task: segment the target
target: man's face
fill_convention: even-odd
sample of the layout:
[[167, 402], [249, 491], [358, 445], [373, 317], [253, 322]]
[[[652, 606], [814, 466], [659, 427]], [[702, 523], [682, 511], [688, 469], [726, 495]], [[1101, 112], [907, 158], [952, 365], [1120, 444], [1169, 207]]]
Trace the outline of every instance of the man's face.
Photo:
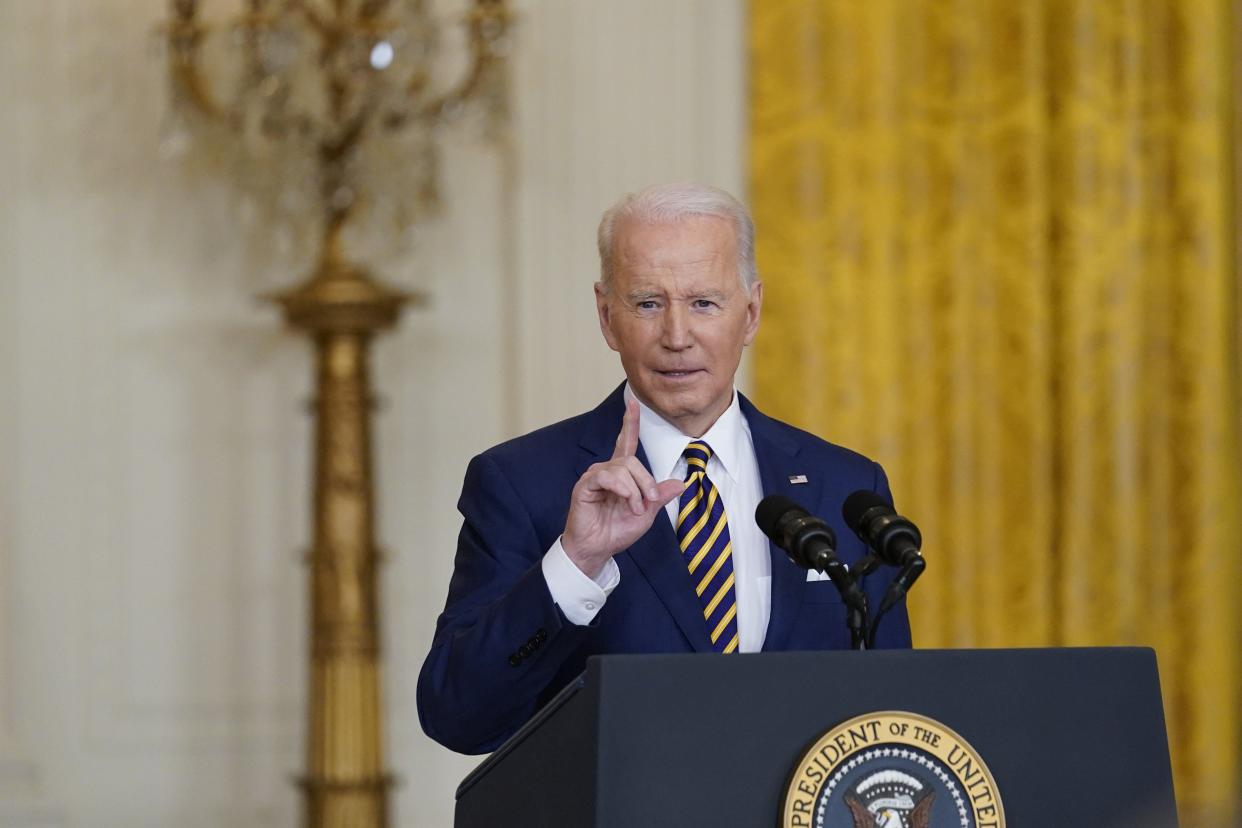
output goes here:
[[630, 384], [637, 397], [688, 436], [701, 436], [730, 405], [734, 377], [744, 347], [752, 341], [758, 329], [763, 287], [757, 281], [749, 291], [742, 286], [737, 267], [738, 258], [733, 228], [728, 220], [712, 216], [693, 216], [653, 225], [623, 219], [615, 229], [611, 284], [607, 289], [596, 285], [596, 299], [601, 329], [609, 346], [618, 353]]

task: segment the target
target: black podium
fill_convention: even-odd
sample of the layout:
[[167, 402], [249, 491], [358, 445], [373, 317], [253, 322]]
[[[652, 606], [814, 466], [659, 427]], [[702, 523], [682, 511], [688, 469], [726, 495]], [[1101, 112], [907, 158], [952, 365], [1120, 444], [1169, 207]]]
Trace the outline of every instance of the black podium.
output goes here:
[[457, 791], [456, 828], [547, 826], [616, 828], [710, 826], [777, 827], [785, 786], [800, 758], [822, 733], [853, 717], [877, 711], [907, 711], [942, 723], [971, 744], [991, 772], [1003, 802], [1006, 825], [1016, 828], [1174, 828], [1178, 825], [1154, 652], [1138, 648], [894, 651], [729, 655], [644, 655], [592, 658], [585, 673], [465, 779]]

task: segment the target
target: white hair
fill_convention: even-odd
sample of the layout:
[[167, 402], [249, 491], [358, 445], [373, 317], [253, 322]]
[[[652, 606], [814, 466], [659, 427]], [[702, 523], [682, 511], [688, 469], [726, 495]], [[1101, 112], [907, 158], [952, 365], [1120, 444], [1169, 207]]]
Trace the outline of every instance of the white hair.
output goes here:
[[598, 246], [600, 258], [602, 282], [606, 290], [611, 281], [616, 227], [619, 220], [630, 219], [645, 223], [674, 222], [690, 216], [712, 216], [728, 220], [733, 225], [738, 257], [737, 269], [743, 288], [749, 291], [758, 279], [754, 247], [755, 229], [748, 209], [728, 192], [715, 187], [691, 183], [654, 184], [635, 193], [626, 194], [604, 212], [598, 228]]

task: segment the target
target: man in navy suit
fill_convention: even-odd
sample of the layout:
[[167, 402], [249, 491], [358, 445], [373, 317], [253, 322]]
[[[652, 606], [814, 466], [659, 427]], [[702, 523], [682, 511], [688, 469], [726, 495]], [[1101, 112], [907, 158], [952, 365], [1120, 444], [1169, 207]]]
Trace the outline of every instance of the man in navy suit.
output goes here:
[[[744, 207], [724, 191], [697, 185], [663, 185], [626, 196], [604, 214], [599, 231], [601, 279], [594, 287], [601, 331], [610, 348], [618, 352], [627, 380], [596, 409], [492, 448], [471, 460], [458, 506], [464, 518], [448, 598], [418, 682], [419, 717], [428, 735], [457, 752], [476, 753], [493, 750], [583, 669], [590, 654], [844, 649], [849, 646], [845, 609], [832, 583], [791, 563], [754, 525], [754, 507], [764, 495], [785, 494], [828, 522], [837, 533], [839, 558], [851, 564], [867, 551], [840, 520], [841, 503], [853, 490], [870, 489], [892, 501], [885, 475], [876, 462], [763, 415], [733, 387], [742, 352], [757, 334], [764, 289], [755, 272], [753, 223]], [[910, 635], [904, 603], [884, 618], [876, 646], [909, 647]], [[872, 606], [878, 606], [891, 569], [863, 580]]]

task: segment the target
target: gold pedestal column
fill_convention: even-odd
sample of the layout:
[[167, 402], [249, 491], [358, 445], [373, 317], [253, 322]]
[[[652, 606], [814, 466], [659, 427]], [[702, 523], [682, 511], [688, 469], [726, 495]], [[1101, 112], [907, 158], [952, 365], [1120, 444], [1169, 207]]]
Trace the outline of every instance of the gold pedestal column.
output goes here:
[[[323, 234], [320, 262], [313, 275], [291, 290], [267, 297], [282, 307], [289, 325], [310, 335], [317, 351], [311, 662], [307, 771], [302, 780], [308, 828], [376, 828], [387, 825], [387, 792], [391, 782], [384, 760], [370, 428], [369, 346], [375, 334], [396, 324], [401, 308], [414, 297], [389, 288], [344, 259], [341, 236], [351, 219], [364, 227], [388, 222], [387, 238], [399, 238], [435, 207], [438, 184], [438, 130], [472, 112], [483, 119], [476, 125], [492, 136], [505, 119], [507, 94], [504, 68], [511, 17], [506, 0], [472, 0], [464, 16], [469, 57], [456, 80], [444, 89], [435, 84], [439, 19], [426, 0], [324, 0], [313, 2], [242, 0], [239, 12], [214, 25], [200, 19], [198, 0], [169, 0], [166, 40], [173, 109], [161, 150], [175, 156], [194, 144], [206, 145], [205, 159], [220, 161], [271, 221], [298, 227], [313, 219]], [[374, 247], [364, 232], [354, 249]]]
[[302, 778], [306, 807], [304, 824], [310, 828], [377, 828], [388, 825], [387, 792], [392, 780], [385, 768], [382, 722], [377, 555], [375, 542], [370, 420], [372, 404], [368, 366], [370, 341], [376, 333], [395, 324], [401, 309], [412, 297], [386, 287], [361, 270], [342, 262], [330, 244], [317, 272], [299, 288], [270, 298], [283, 307], [288, 324], [312, 336], [317, 358], [313, 547], [311, 553], [311, 672], [306, 776]]

